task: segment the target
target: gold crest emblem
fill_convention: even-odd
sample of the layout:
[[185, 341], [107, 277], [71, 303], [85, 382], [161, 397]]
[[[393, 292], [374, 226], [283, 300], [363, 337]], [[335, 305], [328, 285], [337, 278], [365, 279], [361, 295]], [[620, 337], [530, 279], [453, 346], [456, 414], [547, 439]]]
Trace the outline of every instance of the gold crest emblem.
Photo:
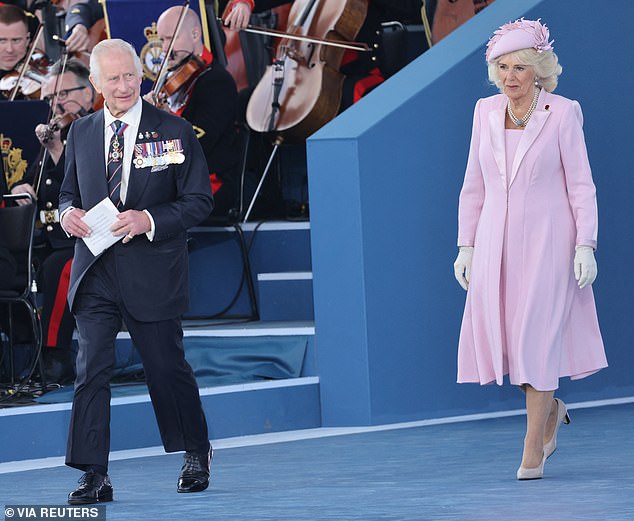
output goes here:
[[2, 158], [6, 180], [7, 188], [10, 191], [14, 184], [22, 180], [27, 169], [28, 164], [26, 160], [22, 159], [22, 149], [18, 148], [12, 147], [12, 139], [4, 134], [0, 133], [0, 150]]
[[140, 58], [143, 65], [144, 76], [152, 81], [155, 80], [160, 68], [163, 58], [163, 54], [162, 45], [158, 37], [156, 22], [152, 22], [151, 27], [144, 27], [144, 34], [148, 42], [141, 48]]

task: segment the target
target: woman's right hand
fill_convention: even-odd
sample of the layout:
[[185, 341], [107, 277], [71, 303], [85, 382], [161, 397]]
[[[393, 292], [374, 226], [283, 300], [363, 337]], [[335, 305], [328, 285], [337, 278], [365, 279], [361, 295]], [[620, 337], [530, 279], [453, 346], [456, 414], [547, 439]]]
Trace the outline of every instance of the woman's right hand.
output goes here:
[[577, 246], [574, 259], [574, 273], [580, 289], [590, 285], [595, 281], [598, 271], [593, 248], [589, 246]]
[[469, 246], [461, 246], [457, 257], [454, 263], [454, 274], [456, 279], [463, 289], [467, 292], [471, 273], [471, 267], [474, 247]]

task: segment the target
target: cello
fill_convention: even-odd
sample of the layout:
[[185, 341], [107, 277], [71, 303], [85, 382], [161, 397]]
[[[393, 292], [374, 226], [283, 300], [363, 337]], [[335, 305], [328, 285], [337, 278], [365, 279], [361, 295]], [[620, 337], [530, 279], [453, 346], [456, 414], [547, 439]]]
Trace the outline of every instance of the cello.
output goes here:
[[275, 134], [280, 141], [301, 142], [337, 115], [340, 106], [344, 76], [339, 70], [345, 48], [353, 48], [357, 50], [370, 50], [360, 44], [354, 45], [354, 41], [367, 16], [367, 0], [295, 0], [289, 14], [287, 35], [279, 44], [276, 59], [267, 69], [254, 91], [247, 106], [247, 123], [255, 131]]
[[268, 66], [252, 95], [247, 106], [246, 117], [249, 127], [255, 131], [275, 134], [274, 147], [242, 222], [247, 222], [281, 142], [301, 142], [337, 115], [341, 102], [344, 76], [339, 70], [345, 49], [370, 51], [367, 45], [353, 42], [367, 17], [368, 0], [295, 0], [289, 14], [287, 32], [283, 33], [247, 27], [247, 31], [284, 37], [277, 47], [277, 55], [272, 65]]

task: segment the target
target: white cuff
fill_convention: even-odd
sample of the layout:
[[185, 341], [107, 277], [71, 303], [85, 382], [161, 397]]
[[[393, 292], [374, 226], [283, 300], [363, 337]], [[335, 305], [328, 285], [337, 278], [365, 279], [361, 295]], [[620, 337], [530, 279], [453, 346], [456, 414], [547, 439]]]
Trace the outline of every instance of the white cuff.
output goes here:
[[63, 224], [63, 219], [66, 214], [70, 211], [75, 209], [75, 207], [71, 206], [62, 211], [60, 215], [59, 214], [59, 219], [60, 225], [62, 229], [67, 236], [67, 237], [71, 237], [71, 234], [68, 233], [65, 228]]
[[150, 242], [152, 242], [154, 237], [155, 231], [155, 224], [153, 219], [151, 215], [147, 209], [142, 210], [148, 217], [150, 221], [151, 227], [150, 231], [146, 232], [146, 236]]

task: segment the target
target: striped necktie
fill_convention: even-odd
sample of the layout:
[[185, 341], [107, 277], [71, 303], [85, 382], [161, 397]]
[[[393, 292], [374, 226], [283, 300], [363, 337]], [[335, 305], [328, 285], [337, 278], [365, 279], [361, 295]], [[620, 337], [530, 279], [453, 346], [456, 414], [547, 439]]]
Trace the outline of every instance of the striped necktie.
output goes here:
[[124, 145], [123, 132], [128, 125], [120, 120], [115, 120], [110, 126], [113, 132], [109, 147], [107, 169], [107, 176], [109, 197], [118, 209], [121, 205], [120, 191], [122, 179], [122, 172]]

